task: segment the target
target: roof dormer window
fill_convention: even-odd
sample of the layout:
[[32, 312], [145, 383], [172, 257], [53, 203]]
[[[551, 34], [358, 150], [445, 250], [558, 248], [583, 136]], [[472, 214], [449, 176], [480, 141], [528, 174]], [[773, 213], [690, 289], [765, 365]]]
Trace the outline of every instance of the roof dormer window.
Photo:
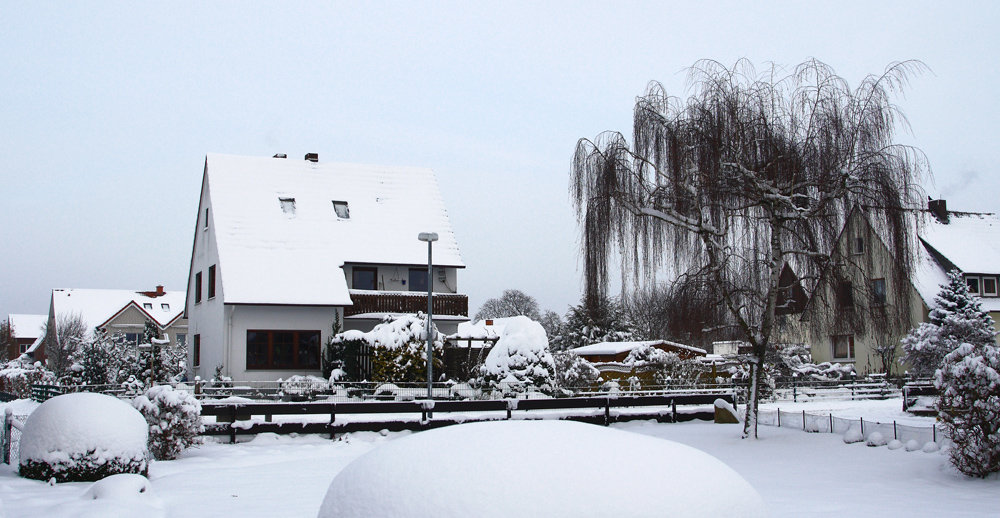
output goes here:
[[348, 202], [344, 201], [340, 201], [332, 200], [333, 207], [336, 215], [339, 219], [350, 219], [350, 210], [349, 212]]
[[143, 308], [147, 310], [152, 310], [152, 304], [150, 303], [143, 303]]
[[170, 309], [170, 307], [168, 303], [162, 303], [161, 305], [161, 309], [164, 311], [169, 311]]
[[280, 197], [279, 201], [282, 212], [287, 215], [292, 216], [295, 214], [295, 198], [289, 197]]

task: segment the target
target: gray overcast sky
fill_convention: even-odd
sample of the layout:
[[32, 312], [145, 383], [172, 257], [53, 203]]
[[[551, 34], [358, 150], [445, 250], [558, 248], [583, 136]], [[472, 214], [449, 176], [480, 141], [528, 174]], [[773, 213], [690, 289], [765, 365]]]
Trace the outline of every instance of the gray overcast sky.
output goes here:
[[994, 171], [998, 113], [998, 8], [993, 4], [930, 2], [712, 2], [708, 7], [660, 2], [509, 2], [349, 4], [264, 3], [0, 2], [0, 188], [4, 194], [0, 210], [0, 313], [46, 313], [51, 288], [185, 288], [204, 155], [209, 152], [269, 156], [279, 151], [299, 160], [305, 152], [319, 152], [321, 160], [423, 166], [435, 168], [468, 269], [460, 275], [460, 289], [469, 294], [471, 309], [509, 287], [536, 295], [542, 306], [562, 313], [580, 298], [580, 273], [575, 222], [567, 195], [569, 164], [577, 140], [610, 129], [630, 132], [633, 101], [654, 78], [675, 95], [684, 94], [684, 68], [705, 57], [729, 64], [744, 56], [760, 66], [770, 61], [791, 66], [813, 56], [828, 63], [853, 84], [895, 60], [922, 59], [934, 72], [915, 79], [901, 104], [914, 133], [901, 139], [926, 151], [936, 177], [927, 194], [946, 197], [953, 209], [997, 211], [1000, 181]]

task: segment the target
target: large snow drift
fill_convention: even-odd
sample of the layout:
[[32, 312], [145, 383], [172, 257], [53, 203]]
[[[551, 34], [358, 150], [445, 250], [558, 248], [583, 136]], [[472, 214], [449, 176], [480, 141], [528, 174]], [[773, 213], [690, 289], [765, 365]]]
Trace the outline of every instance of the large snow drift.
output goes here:
[[434, 516], [440, 518], [459, 517], [564, 516], [587, 517], [626, 516], [632, 517], [695, 516], [744, 517], [765, 515], [761, 498], [751, 485], [723, 462], [699, 450], [671, 441], [593, 425], [564, 421], [502, 421], [458, 425], [419, 433], [386, 443], [352, 462], [333, 479], [319, 513], [318, 518], [388, 516], [399, 518]]
[[98, 480], [114, 473], [146, 473], [148, 460], [147, 440], [148, 436], [147, 423], [141, 414], [127, 403], [110, 396], [92, 393], [72, 393], [55, 397], [41, 404], [26, 420], [20, 444], [20, 471], [24, 477], [46, 479], [54, 476], [58, 481], [75, 480]]

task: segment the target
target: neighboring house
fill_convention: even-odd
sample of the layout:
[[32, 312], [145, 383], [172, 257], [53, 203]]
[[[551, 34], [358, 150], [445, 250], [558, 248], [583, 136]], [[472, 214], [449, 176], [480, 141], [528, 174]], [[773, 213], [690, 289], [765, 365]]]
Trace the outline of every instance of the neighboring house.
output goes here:
[[44, 353], [38, 349], [43, 349], [40, 344], [44, 335], [44, 330], [47, 319], [47, 315], [21, 314], [8, 314], [8, 322], [12, 329], [15, 343], [10, 345], [7, 354], [7, 359], [16, 359], [34, 346], [34, 351], [38, 351], [35, 356], [35, 360], [44, 360]]
[[[859, 373], [884, 372], [883, 357], [877, 349], [893, 346], [895, 362], [902, 357], [900, 341], [910, 329], [926, 319], [948, 271], [956, 267], [964, 273], [972, 291], [982, 297], [983, 305], [996, 320], [1000, 313], [1000, 299], [997, 294], [1000, 277], [1000, 220], [993, 214], [948, 212], [944, 200], [932, 200], [927, 210], [917, 211], [919, 220], [912, 278], [898, 281], [891, 274], [891, 253], [870, 223], [857, 213], [851, 214], [831, 257], [831, 267], [819, 281], [802, 317], [803, 328], [814, 362], [851, 363]], [[891, 318], [900, 304], [905, 305], [902, 319]], [[906, 283], [901, 290], [896, 290], [897, 281]], [[899, 366], [889, 365], [897, 373]]]
[[142, 291], [99, 289], [56, 289], [52, 291], [48, 321], [50, 330], [55, 329], [56, 323], [62, 319], [80, 318], [89, 337], [96, 328], [110, 335], [121, 334], [130, 342], [138, 344], [142, 337], [146, 322], [152, 322], [172, 345], [187, 346], [187, 323], [183, 316], [185, 293], [180, 291], [165, 291], [161, 285], [153, 291]]
[[223, 373], [238, 380], [274, 380], [296, 374], [321, 374], [320, 351], [338, 321], [346, 329], [369, 330], [389, 315], [427, 311], [427, 243], [416, 239], [420, 232], [436, 232], [440, 239], [433, 244], [434, 319], [442, 334], [454, 333], [458, 323], [467, 320], [468, 300], [457, 291], [457, 270], [464, 267], [434, 173], [424, 168], [322, 163], [314, 153], [301, 160], [209, 154], [206, 158], [189, 271], [186, 314], [190, 327], [190, 374], [207, 378], [221, 365]]

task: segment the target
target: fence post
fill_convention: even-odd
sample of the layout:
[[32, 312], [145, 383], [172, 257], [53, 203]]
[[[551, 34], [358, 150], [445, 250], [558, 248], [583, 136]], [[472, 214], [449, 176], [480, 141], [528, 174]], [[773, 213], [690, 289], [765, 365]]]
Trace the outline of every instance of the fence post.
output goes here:
[[671, 399], [671, 407], [672, 415], [671, 413], [672, 423], [677, 423], [677, 412], [676, 403], [674, 399]]
[[10, 465], [10, 458], [12, 443], [11, 433], [12, 429], [12, 408], [6, 407], [4, 413], [3, 438], [3, 463]]
[[793, 401], [797, 403], [797, 376], [793, 375], [792, 379], [793, 395]]
[[830, 433], [834, 433], [834, 429], [832, 413], [829, 414], [830, 426]]
[[610, 423], [610, 397], [607, 397], [605, 401], [606, 402], [605, 409], [605, 426], [608, 426]]
[[860, 418], [861, 432], [863, 438], [864, 436], [864, 424], [863, 417]]
[[780, 420], [780, 406], [777, 410], [777, 427], [781, 427]]
[[894, 440], [898, 440], [898, 436], [897, 431], [896, 422], [894, 419], [893, 424], [894, 436]]
[[806, 431], [806, 414], [805, 410], [802, 411], [803, 427], [803, 431]]
[[938, 442], [937, 441], [936, 435], [937, 437], [936, 431], [937, 425], [935, 424], [933, 425], [932, 426], [933, 433], [932, 437], [934, 443]]
[[235, 404], [230, 406], [231, 414], [231, 422], [229, 423], [231, 434], [231, 443], [234, 444], [236, 443], [236, 428], [235, 426], [237, 418], [237, 408]]

